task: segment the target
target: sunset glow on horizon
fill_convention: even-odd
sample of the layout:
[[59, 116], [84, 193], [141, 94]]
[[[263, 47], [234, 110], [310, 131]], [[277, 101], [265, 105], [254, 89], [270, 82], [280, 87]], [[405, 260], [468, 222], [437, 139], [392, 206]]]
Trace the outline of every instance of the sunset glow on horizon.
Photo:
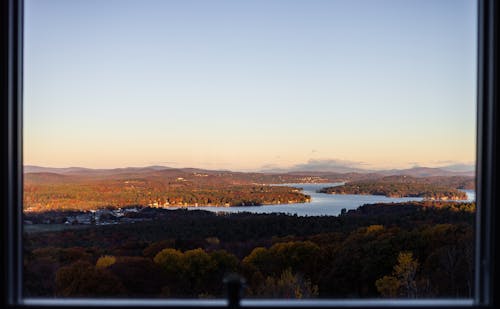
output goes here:
[[476, 3], [472, 1], [383, 0], [379, 1], [283, 0], [232, 1], [226, 0], [202, 1], [26, 0], [25, 4], [24, 135], [24, 164], [55, 167], [111, 168], [154, 165], [249, 171], [288, 168], [319, 162], [368, 169], [409, 168], [415, 166], [437, 167], [455, 164], [474, 165], [476, 152]]

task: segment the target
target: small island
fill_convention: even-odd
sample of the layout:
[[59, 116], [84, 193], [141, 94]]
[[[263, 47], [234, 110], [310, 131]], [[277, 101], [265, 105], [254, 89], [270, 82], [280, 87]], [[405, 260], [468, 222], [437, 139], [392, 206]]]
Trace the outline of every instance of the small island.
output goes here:
[[419, 197], [428, 200], [467, 200], [467, 194], [455, 187], [439, 181], [439, 179], [427, 178], [419, 178], [408, 176], [389, 176], [374, 180], [366, 180], [350, 182], [340, 186], [326, 187], [318, 190], [318, 193], [335, 194], [377, 195], [381, 195], [392, 198], [413, 197]]

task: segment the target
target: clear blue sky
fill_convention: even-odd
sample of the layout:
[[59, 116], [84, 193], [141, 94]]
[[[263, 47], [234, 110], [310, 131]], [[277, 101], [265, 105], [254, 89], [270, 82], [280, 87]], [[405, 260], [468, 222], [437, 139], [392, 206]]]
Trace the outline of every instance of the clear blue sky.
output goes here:
[[158, 164], [176, 167], [186, 166], [254, 170], [264, 167], [286, 167], [314, 160], [338, 160], [371, 168], [404, 167], [415, 165], [435, 166], [451, 163], [470, 163], [475, 161], [476, 37], [476, 1], [446, 0], [349, 1], [319, 0], [253, 0], [249, 1], [179, 0], [150, 1], [102, 0], [26, 0], [24, 109], [25, 164], [52, 166], [120, 167]]

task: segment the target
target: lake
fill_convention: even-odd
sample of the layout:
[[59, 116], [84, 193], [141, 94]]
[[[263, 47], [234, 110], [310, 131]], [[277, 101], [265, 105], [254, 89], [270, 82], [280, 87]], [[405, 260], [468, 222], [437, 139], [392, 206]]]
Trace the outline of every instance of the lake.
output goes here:
[[[239, 212], [262, 213], [284, 213], [292, 215], [305, 216], [338, 216], [343, 208], [347, 210], [355, 209], [364, 204], [379, 203], [397, 203], [411, 201], [420, 201], [424, 199], [420, 198], [389, 198], [384, 196], [368, 195], [337, 195], [318, 193], [316, 191], [324, 187], [343, 185], [343, 183], [288, 183], [281, 186], [291, 186], [303, 189], [303, 193], [311, 196], [311, 203], [305, 203], [269, 205], [250, 207], [211, 207], [207, 206], [197, 207], [188, 207], [188, 209], [195, 209], [216, 212], [235, 213]], [[468, 195], [468, 201], [475, 201], [475, 194], [474, 190], [463, 190]]]

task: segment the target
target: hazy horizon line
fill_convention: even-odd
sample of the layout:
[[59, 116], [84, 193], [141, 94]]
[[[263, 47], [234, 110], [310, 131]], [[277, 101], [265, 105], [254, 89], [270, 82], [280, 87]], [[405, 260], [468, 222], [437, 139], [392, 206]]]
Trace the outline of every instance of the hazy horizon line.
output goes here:
[[[323, 168], [316, 167], [307, 169], [307, 164], [300, 164], [284, 167], [274, 166], [276, 167], [269, 167], [263, 166], [259, 168], [226, 168], [220, 167], [214, 168], [200, 167], [191, 165], [178, 167], [174, 166], [160, 164], [138, 165], [132, 165], [108, 167], [92, 167], [80, 165], [52, 166], [36, 164], [23, 164], [23, 168], [28, 167], [34, 167], [60, 169], [67, 169], [76, 168], [94, 170], [109, 170], [133, 168], [139, 169], [144, 168], [150, 168], [155, 167], [173, 169], [184, 169], [217, 170], [243, 172], [279, 173], [284, 172], [328, 172], [332, 171], [339, 172], [343, 172], [337, 170], [353, 170], [351, 171], [342, 171], [345, 172], [352, 172], [356, 170], [362, 172], [373, 172], [393, 170], [402, 170], [418, 168], [424, 168], [452, 170], [459, 172], [474, 171], [475, 169], [475, 163], [465, 162], [456, 162], [454, 163], [438, 165], [432, 164], [415, 164], [404, 167], [399, 167], [395, 166], [391, 167], [380, 167], [368, 168], [361, 166], [344, 165], [332, 166], [326, 166]], [[298, 166], [302, 166], [302, 168], [296, 167]]]

